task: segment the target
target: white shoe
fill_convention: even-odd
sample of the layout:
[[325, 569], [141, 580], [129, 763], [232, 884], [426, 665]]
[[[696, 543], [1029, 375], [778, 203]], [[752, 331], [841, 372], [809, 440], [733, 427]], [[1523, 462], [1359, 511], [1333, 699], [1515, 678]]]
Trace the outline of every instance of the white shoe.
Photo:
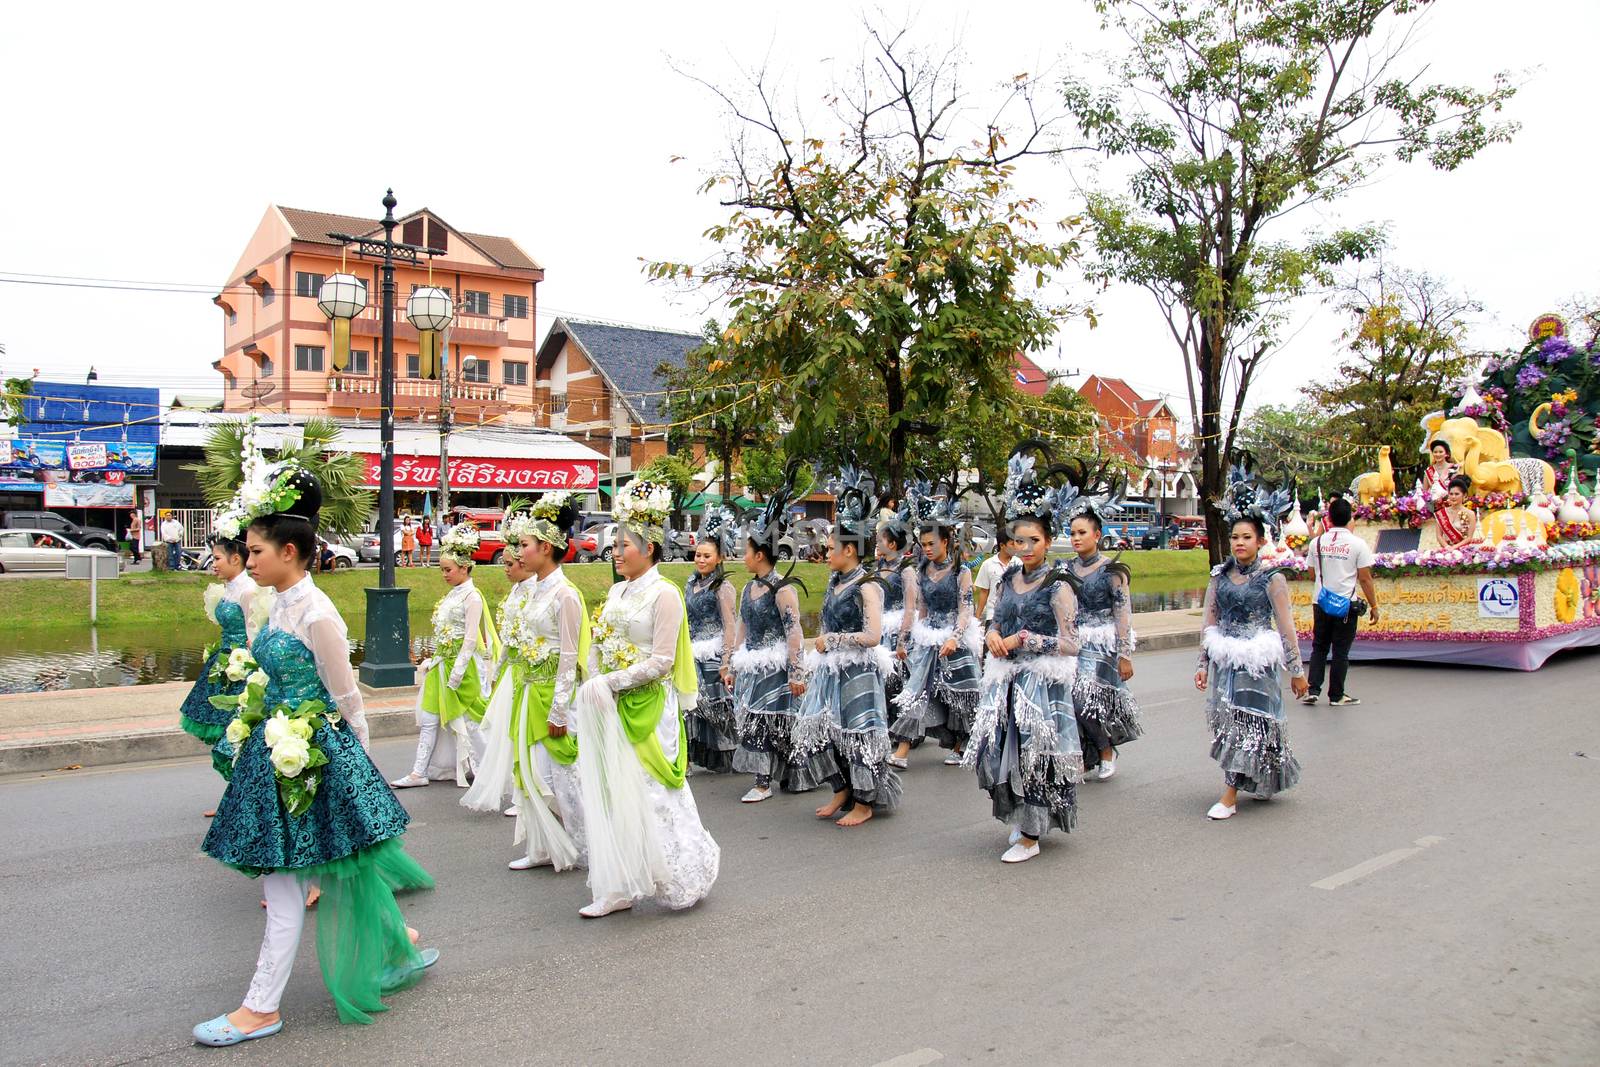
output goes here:
[[544, 866], [554, 866], [549, 858], [538, 860], [525, 856], [508, 863], [508, 869], [516, 871], [528, 870]]
[[891, 755], [887, 757], [886, 762], [891, 766], [900, 769], [907, 769], [909, 765], [907, 759]]
[[1211, 807], [1207, 814], [1208, 818], [1214, 820], [1223, 820], [1232, 817], [1237, 811], [1236, 805], [1224, 805], [1219, 801]]
[[580, 915], [585, 918], [599, 918], [618, 911], [630, 910], [633, 905], [631, 901], [624, 900], [618, 902], [608, 903], [594, 902], [580, 909]]
[[1019, 828], [1013, 828], [1008, 837], [1008, 845], [1015, 846], [1021, 839], [1023, 835]]
[[964, 754], [960, 752], [953, 752], [945, 758], [943, 762], [945, 766], [959, 766], [963, 763]]
[[1002, 862], [1011, 864], [1024, 862], [1040, 855], [1040, 844], [1036, 841], [1032, 846], [1023, 846], [1020, 841], [1011, 846], [1001, 857]]
[[418, 775], [413, 772], [406, 775], [389, 783], [392, 787], [396, 789], [425, 787], [431, 783], [428, 778]]
[[517, 817], [519, 814], [519, 808], [515, 805], [510, 805], [503, 813], [505, 817]]
[[741, 797], [741, 803], [758, 803], [770, 798], [772, 794], [771, 788], [763, 789], [757, 787], [753, 787]]
[[1108, 780], [1114, 776], [1116, 769], [1116, 760], [1114, 756], [1110, 762], [1102, 762], [1096, 774], [1096, 779], [1100, 781]]

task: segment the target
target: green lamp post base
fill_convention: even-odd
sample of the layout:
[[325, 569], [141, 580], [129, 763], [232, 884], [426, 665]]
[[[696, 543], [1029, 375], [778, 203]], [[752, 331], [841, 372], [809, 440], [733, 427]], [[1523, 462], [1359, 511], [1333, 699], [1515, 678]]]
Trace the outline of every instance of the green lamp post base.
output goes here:
[[364, 659], [359, 669], [360, 682], [372, 688], [392, 688], [414, 686], [417, 671], [411, 660], [408, 603], [409, 587], [389, 588], [368, 588]]

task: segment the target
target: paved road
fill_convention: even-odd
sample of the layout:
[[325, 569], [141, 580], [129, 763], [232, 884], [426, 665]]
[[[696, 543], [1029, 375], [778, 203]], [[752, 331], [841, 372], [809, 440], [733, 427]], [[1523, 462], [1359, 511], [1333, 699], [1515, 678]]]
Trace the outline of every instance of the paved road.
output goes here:
[[[1600, 1060], [1600, 719], [1593, 681], [1600, 657], [1562, 657], [1535, 675], [1415, 666], [1357, 667], [1360, 709], [1295, 709], [1292, 736], [1306, 774], [1296, 791], [1216, 825], [1202, 818], [1219, 785], [1189, 675], [1191, 653], [1142, 654], [1135, 687], [1148, 709], [1148, 736], [1128, 748], [1117, 780], [1083, 787], [1081, 829], [1020, 868], [999, 865], [1004, 836], [968, 772], [941, 767], [933, 751], [915, 753], [903, 812], [850, 833], [812, 819], [810, 796], [741, 807], [742, 780], [699, 776], [692, 782], [705, 820], [724, 848], [722, 877], [709, 901], [689, 914], [644, 911], [589, 924], [575, 914], [586, 898], [580, 874], [508, 873], [510, 821], [462, 811], [450, 786], [402, 794], [417, 819], [407, 845], [439, 877], [438, 891], [405, 899], [407, 916], [444, 955], [434, 974], [370, 1027], [340, 1027], [318, 977], [309, 929], [286, 1000], [283, 1035], [225, 1053], [190, 1046], [189, 1026], [239, 1003], [263, 922], [254, 887], [196, 851], [218, 782], [200, 760], [1, 781], [0, 1060], [6, 1063], [441, 1063], [918, 1065], [931, 1063], [1594, 1064]], [[379, 764], [395, 775], [410, 761], [406, 742], [379, 743]]]

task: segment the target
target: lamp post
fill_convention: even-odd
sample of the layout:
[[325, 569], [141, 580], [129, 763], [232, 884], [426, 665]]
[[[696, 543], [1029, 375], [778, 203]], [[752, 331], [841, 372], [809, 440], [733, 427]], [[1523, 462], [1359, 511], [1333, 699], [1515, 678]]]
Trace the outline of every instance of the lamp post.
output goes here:
[[392, 211], [398, 202], [390, 188], [381, 202], [387, 211], [381, 221], [382, 239], [329, 232], [328, 237], [355, 248], [356, 256], [381, 261], [380, 448], [379, 528], [379, 585], [367, 589], [367, 611], [364, 661], [359, 669], [362, 682], [377, 689], [414, 685], [416, 670], [410, 659], [408, 589], [396, 586], [394, 537], [394, 408], [395, 380], [393, 328], [396, 289], [394, 273], [395, 260], [416, 266], [423, 256], [443, 255], [442, 251], [394, 241], [393, 232], [398, 223]]
[[[453, 419], [453, 409], [451, 401], [451, 377], [448, 354], [448, 338], [444, 347], [446, 352], [445, 370], [441, 377], [440, 438], [439, 451], [439, 488], [440, 504], [439, 513], [447, 517], [450, 508], [448, 474], [448, 441]], [[475, 356], [467, 355], [461, 361], [460, 370], [463, 374], [478, 363]]]

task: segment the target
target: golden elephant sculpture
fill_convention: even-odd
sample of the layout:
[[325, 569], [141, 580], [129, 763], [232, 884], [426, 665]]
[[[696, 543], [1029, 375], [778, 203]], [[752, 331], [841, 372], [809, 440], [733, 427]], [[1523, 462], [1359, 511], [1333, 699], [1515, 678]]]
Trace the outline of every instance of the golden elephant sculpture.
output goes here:
[[1472, 481], [1474, 493], [1515, 492], [1529, 494], [1554, 492], [1555, 474], [1553, 467], [1543, 460], [1530, 458], [1511, 458], [1504, 434], [1492, 428], [1479, 426], [1476, 420], [1470, 417], [1447, 418], [1442, 413], [1428, 417], [1424, 424], [1429, 433], [1427, 445], [1440, 440], [1448, 446], [1453, 460]]

